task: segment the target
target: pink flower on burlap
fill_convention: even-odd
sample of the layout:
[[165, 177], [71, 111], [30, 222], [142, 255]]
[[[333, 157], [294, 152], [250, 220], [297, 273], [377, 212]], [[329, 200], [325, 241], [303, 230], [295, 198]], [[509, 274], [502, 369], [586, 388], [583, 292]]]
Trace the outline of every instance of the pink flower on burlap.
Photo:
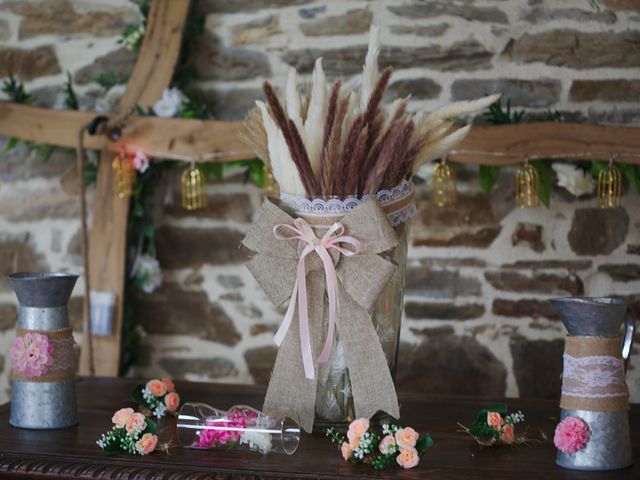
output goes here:
[[37, 377], [47, 373], [53, 362], [52, 354], [53, 346], [46, 335], [29, 331], [22, 336], [16, 338], [10, 352], [13, 363], [14, 370], [23, 374], [28, 377]]
[[555, 446], [561, 451], [568, 454], [573, 454], [585, 447], [590, 438], [591, 434], [588, 424], [581, 418], [573, 416], [567, 417], [558, 424], [555, 431], [554, 440]]

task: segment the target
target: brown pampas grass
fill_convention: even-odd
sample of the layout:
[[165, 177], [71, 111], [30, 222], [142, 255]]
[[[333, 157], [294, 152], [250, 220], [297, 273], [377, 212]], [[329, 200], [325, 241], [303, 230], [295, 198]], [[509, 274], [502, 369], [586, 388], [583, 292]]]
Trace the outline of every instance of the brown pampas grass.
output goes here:
[[371, 171], [368, 175], [363, 192], [364, 193], [376, 193], [383, 180], [384, 175], [390, 163], [394, 158], [396, 149], [404, 128], [404, 122], [398, 119], [391, 127], [388, 135], [384, 138], [384, 143], [381, 147], [380, 152]]
[[273, 114], [274, 119], [283, 133], [286, 142], [301, 179], [303, 185], [308, 196], [315, 196], [320, 194], [320, 191], [317, 179], [313, 173], [306, 149], [295, 124], [292, 120], [288, 119], [272, 87], [268, 81], [264, 81], [263, 88], [267, 102]]
[[320, 159], [319, 174], [322, 193], [327, 196], [326, 190], [330, 180], [328, 158], [331, 148], [330, 140], [335, 120], [339, 93], [341, 85], [341, 81], [337, 80], [334, 84], [328, 105], [327, 115], [324, 126], [323, 145], [321, 152]]
[[353, 157], [360, 134], [365, 124], [363, 115], [359, 115], [354, 121], [347, 135], [342, 151], [335, 169], [333, 191], [335, 195], [340, 196], [348, 195], [350, 193], [345, 190], [345, 186], [350, 164]]
[[260, 110], [256, 107], [250, 110], [243, 121], [243, 129], [241, 132], [241, 138], [256, 154], [266, 165], [270, 165], [270, 159], [268, 151], [268, 144], [267, 135]]
[[351, 161], [349, 162], [346, 173], [343, 189], [344, 195], [355, 194], [357, 193], [359, 179], [360, 173], [359, 168], [366, 155], [366, 147], [368, 136], [368, 127], [366, 124], [361, 130], [355, 145]]

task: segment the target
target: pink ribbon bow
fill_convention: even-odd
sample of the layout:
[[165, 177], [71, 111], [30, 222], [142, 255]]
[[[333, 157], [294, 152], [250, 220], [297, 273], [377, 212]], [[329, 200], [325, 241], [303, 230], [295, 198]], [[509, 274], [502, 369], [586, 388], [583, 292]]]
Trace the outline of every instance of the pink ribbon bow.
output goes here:
[[[361, 242], [354, 237], [344, 236], [344, 226], [340, 223], [333, 223], [321, 239], [317, 237], [310, 225], [302, 218], [293, 220], [293, 225], [285, 224], [278, 224], [273, 227], [274, 236], [281, 240], [299, 240], [308, 243], [301, 252], [297, 267], [297, 275], [288, 309], [282, 323], [274, 337], [275, 344], [280, 346], [292, 322], [296, 302], [300, 321], [300, 338], [303, 364], [306, 378], [314, 380], [314, 368], [309, 329], [305, 258], [310, 253], [315, 251], [322, 261], [326, 279], [329, 307], [329, 322], [326, 340], [322, 352], [317, 359], [318, 363], [327, 363], [332, 347], [338, 307], [338, 281], [335, 267], [328, 249], [333, 249], [345, 256], [352, 256], [358, 254], [362, 249]], [[288, 236], [278, 233], [280, 229], [287, 230], [294, 233]], [[341, 247], [341, 243], [353, 245], [353, 250]]]

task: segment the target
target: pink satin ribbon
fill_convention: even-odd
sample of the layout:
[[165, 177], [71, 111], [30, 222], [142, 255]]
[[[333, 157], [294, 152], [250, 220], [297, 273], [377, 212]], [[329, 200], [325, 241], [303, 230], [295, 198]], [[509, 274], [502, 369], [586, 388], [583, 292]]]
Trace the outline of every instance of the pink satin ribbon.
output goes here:
[[[362, 251], [362, 245], [360, 241], [353, 237], [343, 235], [345, 227], [340, 223], [333, 223], [321, 239], [317, 237], [309, 224], [302, 218], [293, 220], [293, 225], [285, 224], [278, 224], [273, 227], [273, 231], [276, 238], [282, 240], [299, 240], [307, 243], [300, 255], [297, 267], [296, 279], [288, 309], [282, 323], [274, 337], [275, 344], [280, 346], [292, 322], [295, 305], [297, 302], [300, 325], [300, 339], [303, 364], [306, 378], [314, 379], [314, 368], [310, 337], [306, 279], [305, 257], [315, 251], [322, 261], [326, 279], [329, 307], [329, 322], [326, 340], [322, 352], [317, 359], [318, 363], [326, 363], [329, 359], [332, 347], [338, 308], [338, 282], [336, 270], [328, 250], [333, 249], [345, 256], [353, 256]], [[289, 231], [293, 234], [288, 236], [279, 233], [280, 229]], [[353, 250], [341, 247], [341, 243], [353, 245]]]

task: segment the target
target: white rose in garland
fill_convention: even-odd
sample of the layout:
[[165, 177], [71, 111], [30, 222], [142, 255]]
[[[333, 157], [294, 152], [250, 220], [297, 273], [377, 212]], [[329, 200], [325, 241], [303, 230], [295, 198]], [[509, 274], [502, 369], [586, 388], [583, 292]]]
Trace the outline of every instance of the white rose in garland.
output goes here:
[[183, 94], [177, 87], [173, 87], [164, 90], [161, 98], [155, 102], [152, 108], [153, 112], [159, 117], [166, 118], [171, 118], [177, 116], [179, 113], [182, 105], [186, 98]]
[[158, 261], [154, 256], [143, 254], [138, 257], [135, 268], [135, 277], [136, 283], [140, 289], [149, 294], [162, 285], [162, 271]]
[[594, 190], [594, 183], [591, 174], [582, 168], [571, 164], [561, 163], [553, 163], [552, 167], [557, 176], [559, 186], [564, 188], [577, 197], [588, 194], [592, 194]]

